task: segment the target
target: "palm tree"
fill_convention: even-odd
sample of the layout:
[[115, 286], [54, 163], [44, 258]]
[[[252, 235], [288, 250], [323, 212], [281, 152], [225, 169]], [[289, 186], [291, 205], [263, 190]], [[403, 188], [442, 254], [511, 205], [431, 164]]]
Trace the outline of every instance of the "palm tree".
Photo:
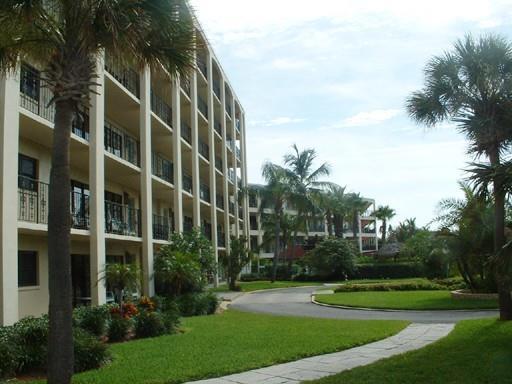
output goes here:
[[0, 73], [6, 74], [15, 70], [22, 59], [36, 64], [41, 68], [44, 85], [54, 94], [51, 102], [55, 105], [54, 128], [49, 194], [48, 237], [50, 303], [49, 307], [50, 329], [48, 357], [48, 383], [70, 383], [73, 371], [72, 315], [70, 239], [70, 160], [69, 150], [72, 121], [76, 111], [86, 109], [90, 93], [95, 85], [96, 67], [99, 56], [104, 49], [123, 62], [133, 64], [139, 67], [163, 68], [168, 77], [185, 73], [193, 64], [195, 49], [194, 24], [186, 0], [143, 0], [135, 1], [119, 0], [5, 0], [0, 2], [0, 23], [2, 30], [0, 37]]
[[[456, 42], [452, 51], [433, 58], [427, 65], [425, 71], [425, 87], [421, 90], [413, 93], [407, 100], [407, 109], [413, 119], [428, 126], [433, 126], [443, 121], [450, 121], [456, 124], [458, 128], [470, 141], [470, 152], [478, 156], [485, 155], [493, 168], [498, 169], [502, 162], [502, 154], [508, 149], [512, 136], [512, 45], [502, 37], [494, 35], [486, 35], [476, 40], [469, 35]], [[510, 265], [510, 252], [502, 252], [505, 242], [505, 193], [502, 175], [498, 172], [492, 177], [495, 217], [494, 250], [497, 260], [497, 265], [506, 266]], [[511, 276], [507, 268], [496, 268], [496, 276], [498, 284], [500, 311], [500, 318], [504, 320], [512, 320]]]
[[351, 193], [346, 197], [348, 198], [347, 203], [348, 207], [352, 220], [353, 238], [356, 239], [358, 235], [359, 227], [359, 219], [360, 213], [367, 209], [370, 204], [362, 198], [359, 193]]
[[125, 294], [130, 294], [138, 291], [141, 288], [142, 272], [136, 264], [125, 264], [118, 263], [114, 264], [108, 264], [105, 268], [104, 275], [99, 279], [104, 281], [104, 283], [114, 291], [115, 298], [120, 307], [121, 315], [123, 310], [123, 303]]
[[329, 183], [319, 180], [321, 177], [330, 175], [330, 166], [325, 162], [314, 169], [314, 164], [317, 157], [315, 149], [309, 148], [300, 151], [295, 143], [292, 147], [293, 151], [284, 156], [284, 164], [290, 177], [293, 187], [293, 192], [290, 197], [290, 202], [297, 210], [297, 216], [295, 228], [293, 232], [293, 237], [292, 260], [295, 254], [296, 239], [299, 231], [303, 229], [308, 230], [307, 226], [308, 218], [316, 213], [315, 210], [313, 194], [314, 194]]
[[396, 213], [395, 214], [395, 210], [386, 205], [387, 206], [379, 206], [377, 210], [373, 213], [378, 219], [382, 221], [382, 225], [381, 229], [382, 235], [382, 241], [383, 245], [386, 241], [387, 227], [387, 221], [394, 217]]
[[334, 235], [339, 238], [343, 238], [345, 219], [349, 212], [349, 194], [345, 194], [346, 187], [342, 187], [331, 182], [328, 186], [317, 194], [317, 205], [324, 212], [327, 223], [329, 235]]
[[274, 282], [276, 280], [277, 264], [281, 249], [281, 225], [286, 201], [288, 201], [293, 191], [290, 181], [290, 177], [289, 173], [285, 168], [267, 161], [263, 164], [262, 171], [262, 175], [267, 184], [260, 190], [261, 204], [262, 210], [265, 207], [271, 207], [274, 218], [274, 236], [275, 246], [271, 281]]

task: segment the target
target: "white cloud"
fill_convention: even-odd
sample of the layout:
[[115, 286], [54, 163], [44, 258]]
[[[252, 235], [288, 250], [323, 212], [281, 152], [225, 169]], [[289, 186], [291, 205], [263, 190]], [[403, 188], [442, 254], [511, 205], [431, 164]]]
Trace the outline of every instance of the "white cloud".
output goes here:
[[398, 109], [379, 109], [366, 112], [362, 112], [352, 116], [344, 119], [339, 126], [342, 127], [353, 127], [375, 125], [391, 119], [399, 115], [402, 112]]
[[271, 64], [273, 68], [282, 70], [297, 69], [301, 69], [306, 67], [310, 65], [309, 64], [308, 62], [304, 60], [287, 58], [278, 58], [273, 60]]
[[264, 121], [250, 121], [249, 124], [252, 127], [266, 127], [279, 126], [303, 122], [305, 119], [301, 118], [285, 117], [277, 117], [272, 119]]

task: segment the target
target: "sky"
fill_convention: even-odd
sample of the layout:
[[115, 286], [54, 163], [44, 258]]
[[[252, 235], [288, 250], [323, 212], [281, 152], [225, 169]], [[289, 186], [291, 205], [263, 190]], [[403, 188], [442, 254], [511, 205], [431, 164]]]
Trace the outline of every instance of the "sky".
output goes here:
[[190, 0], [220, 62], [245, 110], [247, 127], [248, 174], [250, 183], [262, 183], [261, 168], [264, 161], [280, 162], [295, 142], [300, 148], [315, 148], [320, 162], [328, 162], [332, 168], [329, 180], [375, 200], [377, 205], [388, 205], [397, 211], [392, 224], [415, 216], [419, 225], [427, 225], [436, 214], [437, 203], [444, 198], [461, 196], [457, 181], [465, 177], [464, 169], [472, 158], [467, 152], [467, 143], [455, 127], [447, 123], [429, 130], [416, 124], [408, 118], [404, 105], [408, 94], [423, 87], [423, 69], [429, 59], [450, 49], [455, 41], [469, 33], [476, 35], [498, 33], [512, 40], [512, 0], [479, 1], [437, 0], [424, 1], [316, 0]]

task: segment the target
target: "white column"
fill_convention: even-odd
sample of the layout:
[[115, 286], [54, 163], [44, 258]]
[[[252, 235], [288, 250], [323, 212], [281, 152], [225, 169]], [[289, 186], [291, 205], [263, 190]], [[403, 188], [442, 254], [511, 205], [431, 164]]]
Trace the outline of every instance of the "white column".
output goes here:
[[182, 184], [182, 162], [181, 129], [180, 84], [178, 79], [173, 79], [172, 84], [172, 106], [173, 140], [173, 156], [174, 178], [174, 231], [181, 233], [183, 230], [183, 207]]
[[358, 232], [358, 238], [359, 248], [361, 252], [363, 251], [362, 244], [362, 230], [361, 217], [359, 213], [357, 213]]
[[89, 114], [89, 128], [90, 132], [89, 141], [89, 161], [90, 209], [90, 259], [91, 297], [92, 305], [100, 305], [106, 303], [106, 295], [104, 282], [98, 282], [98, 277], [103, 273], [105, 266], [105, 218], [104, 195], [105, 188], [104, 159], [104, 71], [104, 55], [101, 55], [97, 63], [96, 72], [99, 77], [95, 80], [98, 84], [90, 95], [91, 103]]
[[197, 96], [197, 73], [195, 70], [190, 78], [191, 96], [191, 117], [192, 145], [192, 170], [193, 194], [193, 224], [195, 228], [200, 230], [201, 226], [200, 205], [200, 183], [199, 166], [198, 135], [198, 105]]
[[149, 297], [154, 296], [153, 262], [153, 258], [152, 207], [152, 161], [151, 128], [151, 73], [149, 67], [145, 67], [142, 71], [140, 79], [140, 136], [141, 158], [141, 205], [142, 237], [143, 289], [144, 294]]
[[225, 243], [226, 253], [229, 253], [230, 247], [230, 227], [229, 206], [230, 198], [228, 178], [228, 164], [227, 141], [226, 107], [226, 96], [224, 79], [222, 77], [220, 80], [221, 94], [221, 116], [220, 120], [222, 128], [222, 158], [223, 164], [224, 198], [224, 221]]
[[18, 283], [17, 279], [18, 273], [18, 243], [17, 222], [18, 196], [17, 186], [19, 138], [19, 82], [17, 78], [9, 75], [8, 77], [2, 76], [0, 81], [0, 179], [3, 183], [0, 189], [0, 310], [0, 325], [11, 325], [17, 321], [19, 315], [18, 304]]
[[234, 96], [232, 96], [231, 103], [231, 124], [232, 146], [232, 159], [234, 174], [235, 175], [234, 182], [234, 191], [233, 195], [234, 203], [234, 210], [235, 222], [234, 235], [238, 238], [240, 234], [239, 213], [238, 190], [238, 163], [236, 155], [236, 141], [237, 136], [236, 131], [236, 113]]
[[[208, 51], [207, 60], [208, 86], [207, 88], [208, 98], [208, 109], [209, 113], [208, 124], [209, 165], [209, 177], [210, 199], [211, 225], [212, 231], [211, 236], [215, 259], [218, 265], [218, 248], [217, 229], [216, 190], [216, 178], [215, 155], [215, 134], [214, 125], [215, 117], [214, 112], [213, 85], [212, 55]], [[217, 287], [219, 278], [218, 271], [214, 277], [214, 286]]]
[[249, 242], [249, 219], [248, 178], [247, 173], [246, 134], [245, 118], [245, 114], [241, 110], [240, 117], [240, 129], [241, 163], [242, 182], [243, 192], [243, 220], [244, 236], [246, 236]]

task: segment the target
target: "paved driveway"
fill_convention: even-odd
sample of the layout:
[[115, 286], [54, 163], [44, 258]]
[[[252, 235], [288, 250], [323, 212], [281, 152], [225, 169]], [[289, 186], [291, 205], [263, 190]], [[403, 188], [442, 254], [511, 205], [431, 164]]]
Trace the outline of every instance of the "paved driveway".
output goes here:
[[497, 311], [488, 310], [484, 311], [384, 311], [377, 310], [373, 311], [333, 308], [321, 306], [311, 303], [311, 294], [320, 287], [301, 287], [284, 289], [263, 291], [246, 294], [233, 300], [231, 307], [236, 310], [282, 315], [303, 316], [325, 318], [354, 319], [372, 319], [407, 320], [412, 322], [425, 323], [453, 323], [465, 319], [470, 319], [497, 316]]

